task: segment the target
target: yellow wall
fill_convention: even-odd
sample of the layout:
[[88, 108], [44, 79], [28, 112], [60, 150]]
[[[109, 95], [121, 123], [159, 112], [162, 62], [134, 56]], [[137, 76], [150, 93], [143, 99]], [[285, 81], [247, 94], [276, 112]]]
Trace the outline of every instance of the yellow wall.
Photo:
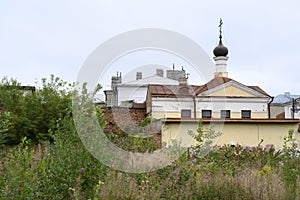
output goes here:
[[[251, 118], [256, 119], [268, 118], [268, 113], [266, 112], [251, 112]], [[241, 119], [241, 112], [231, 112], [231, 118], [236, 119]], [[213, 118], [221, 118], [221, 116], [220, 112], [213, 112], [212, 115]], [[201, 118], [202, 116], [202, 112], [197, 112], [197, 118]]]
[[241, 112], [231, 112], [231, 118], [241, 118]]
[[152, 114], [152, 118], [159, 119], [165, 118], [165, 113], [163, 112], [153, 112]]
[[181, 118], [181, 112], [153, 112], [152, 115], [152, 117], [156, 119], [169, 118]]
[[220, 112], [212, 112], [212, 118], [220, 118], [220, 114], [221, 116]]
[[[294, 128], [298, 141], [300, 140], [300, 133], [297, 132], [297, 123], [224, 123], [226, 124], [219, 123], [215, 123], [213, 126], [215, 131], [221, 131], [223, 134], [214, 142], [218, 145], [229, 144], [233, 142], [246, 146], [257, 146], [261, 139], [265, 139], [262, 145], [270, 144], [274, 144], [276, 148], [280, 148], [282, 145], [284, 136], [287, 136], [289, 130]], [[164, 122], [162, 130], [162, 142], [166, 144], [170, 144], [170, 141], [177, 136], [177, 139], [182, 141], [182, 144], [188, 146], [196, 142], [186, 133], [190, 130], [196, 131], [199, 122], [193, 121], [195, 122]], [[204, 127], [207, 128], [211, 124], [207, 123], [204, 123]]]
[[268, 118], [268, 113], [266, 112], [262, 112], [258, 113], [252, 112], [251, 114], [251, 118], [255, 119], [259, 118], [258, 119], [264, 118]]
[[165, 117], [168, 118], [181, 118], [181, 112], [167, 112], [166, 114], [165, 112]]
[[240, 96], [245, 97], [255, 97], [255, 96], [240, 89], [233, 86], [229, 86], [225, 88], [217, 91], [213, 93], [206, 95], [207, 96], [229, 96], [242, 97]]

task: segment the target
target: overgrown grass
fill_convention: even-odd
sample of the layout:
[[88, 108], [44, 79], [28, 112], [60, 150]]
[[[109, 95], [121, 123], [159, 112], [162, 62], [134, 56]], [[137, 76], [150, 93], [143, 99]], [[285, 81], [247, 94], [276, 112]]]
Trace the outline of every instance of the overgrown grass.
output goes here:
[[[229, 146], [216, 147], [207, 156], [199, 158], [195, 157], [189, 159], [186, 153], [178, 160], [168, 167], [154, 172], [142, 174], [129, 174], [109, 169], [103, 165], [89, 154], [82, 144], [75, 130], [73, 122], [68, 117], [59, 121], [57, 130], [49, 134], [55, 139], [53, 144], [47, 143], [39, 145], [33, 145], [25, 137], [18, 146], [5, 149], [1, 152], [0, 179], [0, 199], [133, 199], [300, 199], [300, 158], [291, 153], [296, 149], [288, 143], [294, 139], [292, 135], [287, 136], [282, 153], [278, 153], [273, 149], [256, 148], [251, 150], [237, 146], [233, 147]], [[136, 148], [145, 144], [136, 142]], [[123, 144], [133, 144], [127, 141]]]
[[[294, 136], [294, 131], [290, 131], [284, 141], [282, 152], [277, 152], [271, 148], [264, 149], [259, 147], [250, 149], [246, 149], [238, 145], [234, 147], [229, 146], [215, 147], [209, 154], [193, 155], [184, 154], [178, 160], [167, 167], [154, 172], [142, 174], [133, 174], [116, 171], [108, 168], [95, 159], [85, 148], [76, 132], [72, 117], [71, 97], [76, 91], [69, 89], [70, 85], [58, 78], [51, 76], [49, 81], [43, 78], [41, 90], [25, 95], [18, 88], [19, 84], [14, 80], [3, 79], [0, 85], [1, 100], [0, 105], [3, 109], [0, 114], [0, 199], [90, 199], [94, 200], [101, 199], [247, 199], [300, 199], [300, 160]], [[153, 138], [127, 134], [122, 131], [118, 134], [109, 134], [108, 137], [119, 147], [134, 152], [151, 152], [158, 148]], [[211, 130], [205, 130], [199, 126], [196, 134], [192, 133], [199, 143], [194, 152], [201, 154], [204, 145], [210, 145], [209, 141], [203, 139], [203, 137], [212, 138], [219, 134]], [[101, 128], [106, 125], [100, 109], [96, 106], [96, 112]], [[140, 125], [144, 127], [151, 122], [151, 118], [146, 118]], [[96, 114], [88, 109], [81, 114], [86, 115]], [[93, 123], [88, 118], [84, 123]], [[19, 144], [16, 146], [4, 146], [9, 144]], [[84, 100], [88, 95], [83, 93]]]

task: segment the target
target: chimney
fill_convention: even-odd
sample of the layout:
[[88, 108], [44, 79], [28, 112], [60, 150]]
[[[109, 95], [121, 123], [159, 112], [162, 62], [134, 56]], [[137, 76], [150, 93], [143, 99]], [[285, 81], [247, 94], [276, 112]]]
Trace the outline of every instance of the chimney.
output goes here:
[[162, 77], [164, 76], [164, 71], [161, 69], [156, 69], [156, 75]]
[[138, 80], [142, 79], [142, 72], [137, 72], [136, 75], [136, 80]]
[[117, 84], [121, 84], [122, 82], [121, 72], [119, 76], [119, 72], [117, 72], [117, 76], [112, 76], [111, 81], [111, 88], [114, 89]]
[[179, 80], [179, 85], [187, 85], [187, 78], [183, 77], [180, 77]]

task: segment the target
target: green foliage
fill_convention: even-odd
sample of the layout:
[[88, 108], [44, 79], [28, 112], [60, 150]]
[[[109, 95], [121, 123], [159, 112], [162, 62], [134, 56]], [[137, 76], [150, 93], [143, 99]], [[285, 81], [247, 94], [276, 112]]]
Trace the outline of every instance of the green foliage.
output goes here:
[[214, 139], [222, 135], [222, 133], [214, 130], [214, 127], [210, 126], [208, 128], [204, 128], [203, 123], [201, 120], [199, 120], [198, 125], [198, 127], [196, 131], [198, 133], [195, 133], [191, 130], [188, 131], [188, 134], [194, 138], [197, 142], [197, 144], [193, 147], [192, 148], [193, 154], [194, 156], [201, 157], [208, 154], [208, 153], [211, 149], [212, 148], [213, 140]]
[[125, 150], [135, 152], [152, 152], [157, 149], [155, 141], [153, 135], [129, 134], [121, 130], [120, 129], [119, 134], [114, 134], [112, 133], [107, 136], [115, 145]]
[[[212, 148], [210, 141], [221, 134], [211, 128], [205, 129], [200, 121], [197, 133], [189, 132], [198, 142], [197, 148], [202, 149], [207, 145], [211, 151], [203, 157], [196, 156], [191, 159], [185, 154], [169, 166], [151, 173], [137, 174], [124, 173], [110, 169], [103, 165], [88, 152], [82, 143], [76, 131], [71, 112], [70, 96], [72, 92], [60, 79], [52, 77], [49, 82], [45, 80], [42, 89], [33, 94], [24, 95], [19, 89], [16, 81], [6, 79], [1, 86], [1, 98], [0, 105], [3, 109], [0, 113], [1, 120], [0, 131], [8, 143], [14, 141], [20, 141], [17, 146], [6, 146], [1, 148], [0, 161], [0, 199], [139, 199], [299, 199], [300, 195], [300, 160], [297, 150], [298, 146], [292, 130], [284, 140], [282, 153], [272, 148], [267, 150], [260, 146], [249, 149], [239, 145], [233, 146], [226, 145]], [[112, 141], [118, 144], [121, 148], [136, 152], [142, 152], [155, 150], [153, 137], [145, 137], [133, 135], [129, 136], [120, 130], [119, 134], [109, 135]], [[96, 107], [95, 112], [84, 110], [82, 114], [87, 115], [95, 114], [101, 127], [106, 127], [101, 108]], [[45, 142], [44, 138], [52, 138], [51, 142]], [[17, 123], [24, 125], [23, 131]], [[85, 121], [86, 125], [90, 125], [91, 121]], [[40, 123], [43, 119], [48, 123]], [[35, 143], [42, 140], [42, 144]], [[9, 89], [4, 84], [9, 84]], [[7, 133], [13, 134], [8, 137]]]
[[4, 138], [6, 131], [7, 133], [11, 125], [11, 116], [10, 112], [6, 111], [0, 111], [0, 148], [5, 142], [5, 140]]
[[294, 130], [289, 130], [288, 136], [284, 137], [283, 152], [283, 162], [282, 160], [283, 165], [282, 169], [283, 169], [282, 173], [283, 179], [284, 180], [287, 191], [287, 196], [291, 199], [296, 199], [297, 195], [297, 188], [299, 183], [298, 181], [300, 174], [300, 161], [299, 157], [300, 155], [298, 151], [298, 147], [299, 147], [295, 137], [294, 136], [295, 133]]
[[[200, 159], [190, 160], [184, 155], [170, 166], [151, 173], [139, 174], [124, 173], [109, 169], [103, 165], [89, 154], [82, 144], [76, 132], [74, 124], [70, 117], [66, 117], [57, 121], [57, 130], [50, 132], [54, 139], [54, 144], [48, 144], [33, 146], [28, 138], [24, 138], [18, 146], [8, 149], [0, 167], [0, 199], [128, 199], [298, 199], [300, 190], [299, 186], [293, 187], [294, 191], [285, 186], [287, 179], [280, 175], [288, 171], [279, 164], [289, 162], [290, 157], [282, 156], [280, 160], [272, 158], [277, 156], [275, 152], [271, 153], [258, 147], [252, 151], [245, 149], [238, 145], [234, 147], [228, 146], [217, 147], [211, 150], [210, 154]], [[274, 164], [261, 164], [273, 160]], [[295, 161], [300, 159], [295, 157]]]
[[288, 135], [284, 137], [283, 150], [284, 155], [289, 158], [294, 158], [298, 156], [299, 156], [298, 147], [297, 139], [294, 136], [295, 132], [292, 128], [290, 131], [289, 129]]
[[3, 78], [0, 84], [0, 105], [5, 113], [10, 113], [9, 122], [10, 126], [6, 131], [1, 133], [3, 143], [12, 145], [20, 142], [23, 137], [30, 139], [34, 144], [46, 140], [53, 140], [49, 134], [49, 130], [54, 130], [56, 126], [57, 120], [58, 120], [66, 116], [69, 111], [71, 103], [71, 98], [73, 90], [71, 85], [57, 77], [51, 75], [50, 79], [42, 79], [42, 86], [35, 92], [23, 92], [19, 83], [15, 80], [10, 80], [6, 78]]
[[[58, 130], [52, 133], [55, 143], [50, 150], [50, 156], [45, 158], [46, 166], [46, 172], [43, 176], [43, 180], [42, 185], [48, 187], [43, 187], [43, 194], [50, 194], [46, 199], [56, 199], [69, 198], [70, 193], [70, 189], [74, 189], [79, 196], [84, 195], [87, 197], [92, 197], [94, 188], [101, 177], [105, 177], [106, 168], [88, 152], [81, 142], [79, 136], [77, 135], [75, 127], [71, 118], [67, 117], [58, 122]], [[56, 194], [57, 196], [49, 196]]]
[[57, 121], [55, 131], [49, 131], [54, 140], [54, 144], [44, 143], [44, 145], [33, 146], [29, 139], [25, 137], [17, 147], [10, 147], [2, 161], [4, 166], [0, 166], [0, 199], [69, 199], [76, 196], [80, 199], [93, 198], [96, 186], [100, 179], [105, 180], [106, 174], [106, 168], [88, 152], [81, 142], [79, 137], [76, 132], [75, 126], [71, 117], [69, 115]]
[[106, 125], [106, 122], [103, 116], [103, 109], [97, 106], [95, 106], [96, 113], [98, 120], [98, 122], [101, 128], [104, 129]]
[[151, 123], [152, 119], [151, 117], [147, 116], [140, 124], [141, 127], [145, 127]]
[[0, 181], [0, 185], [4, 188], [4, 186], [10, 190], [2, 190], [0, 197], [2, 199], [8, 199], [8, 197], [12, 199], [25, 199], [23, 198], [33, 199], [34, 195], [34, 192], [36, 188], [35, 184], [38, 180], [34, 175], [34, 169], [31, 168], [32, 163], [31, 162], [34, 151], [29, 148], [30, 142], [25, 136], [17, 147], [13, 149], [8, 151], [9, 159], [5, 158], [6, 163], [3, 168]]

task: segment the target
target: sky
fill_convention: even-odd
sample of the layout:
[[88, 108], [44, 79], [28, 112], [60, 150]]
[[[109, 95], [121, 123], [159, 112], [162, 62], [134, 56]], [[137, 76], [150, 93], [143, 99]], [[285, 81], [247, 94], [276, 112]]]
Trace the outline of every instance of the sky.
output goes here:
[[[299, 24], [300, 16], [300, 1], [294, 0], [283, 1], [269, 0], [261, 1], [211, 0], [207, 1], [195, 0], [153, 0], [149, 1], [141, 0], [56, 0], [47, 1], [33, 0], [20, 1], [11, 0], [9, 1], [0, 1], [0, 77], [16, 78], [23, 85], [34, 85], [36, 81], [53, 74], [69, 82], [74, 82], [83, 64], [90, 54], [100, 45], [114, 36], [129, 31], [144, 28], [154, 28], [171, 30], [187, 36], [201, 46], [208, 55], [213, 58], [212, 50], [218, 44], [218, 28], [219, 18], [223, 19], [223, 40], [229, 51], [229, 57], [227, 69], [230, 78], [234, 79], [246, 85], [257, 85], [273, 96], [287, 92], [300, 95], [299, 79], [300, 59], [300, 28]], [[139, 64], [148, 65], [150, 58], [156, 59], [151, 63], [172, 67], [174, 61], [178, 67], [187, 65], [183, 60], [170, 56], [158, 56], [152, 53], [139, 57]], [[134, 59], [139, 56], [131, 56], [131, 59], [127, 58], [120, 59], [116, 64], [100, 82], [105, 87], [109, 86], [109, 77], [115, 73], [115, 67], [119, 71], [134, 71], [136, 66]], [[193, 76], [191, 81], [197, 82], [197, 77]]]

